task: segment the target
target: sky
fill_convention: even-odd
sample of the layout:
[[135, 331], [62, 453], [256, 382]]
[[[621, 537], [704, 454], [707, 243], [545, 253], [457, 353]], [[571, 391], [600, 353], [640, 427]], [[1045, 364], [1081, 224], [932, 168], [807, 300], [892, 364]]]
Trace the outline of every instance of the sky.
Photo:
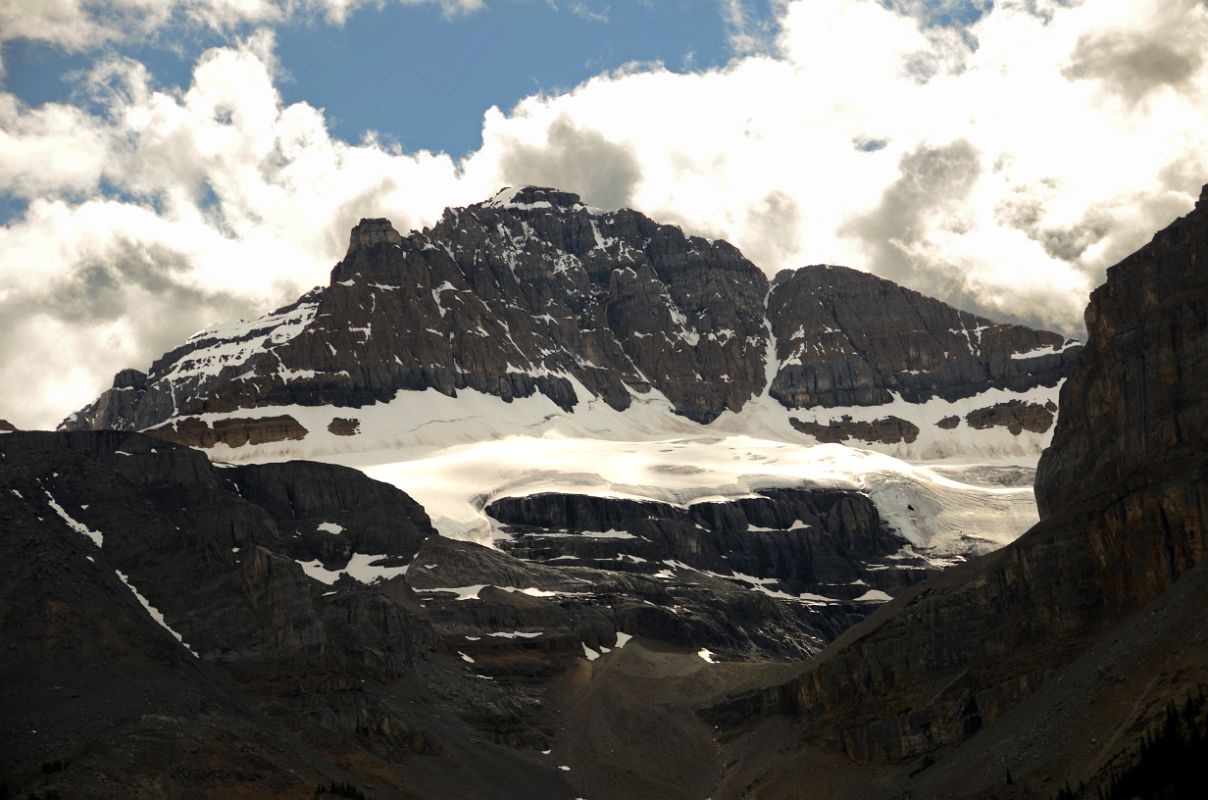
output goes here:
[[155, 358], [208, 324], [263, 313], [326, 281], [359, 217], [386, 216], [403, 232], [433, 222], [444, 207], [482, 201], [504, 185], [554, 184], [604, 208], [631, 207], [700, 235], [729, 239], [767, 273], [820, 262], [861, 268], [987, 316], [1080, 334], [1086, 298], [1110, 266], [1192, 207], [1208, 177], [1208, 0], [489, 0], [11, 0], [0, 7], [0, 416], [24, 427], [49, 427], [91, 400], [125, 367], [147, 368]]

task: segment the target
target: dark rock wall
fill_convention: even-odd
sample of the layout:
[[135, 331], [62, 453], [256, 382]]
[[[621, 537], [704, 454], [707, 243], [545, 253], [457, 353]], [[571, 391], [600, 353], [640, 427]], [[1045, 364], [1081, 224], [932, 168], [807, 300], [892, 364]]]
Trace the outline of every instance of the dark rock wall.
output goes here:
[[1195, 210], [1156, 236], [1153, 242], [1109, 271], [1107, 283], [1093, 294], [1087, 313], [1090, 340], [1065, 388], [1053, 446], [1042, 457], [1036, 488], [1043, 518], [1039, 525], [1004, 550], [939, 575], [850, 631], [795, 681], [763, 694], [759, 703], [800, 714], [808, 739], [834, 747], [860, 762], [897, 763], [960, 742], [1006, 713], [1124, 616], [1163, 593], [1176, 578], [1202, 559], [1208, 546], [1208, 452], [1204, 414], [1208, 400], [1208, 278], [1203, 257], [1208, 244], [1208, 203], [1202, 200]]
[[[215, 468], [203, 454], [133, 433], [12, 433], [0, 441], [0, 468], [7, 488], [0, 503], [22, 513], [34, 509], [45, 521], [59, 520], [49, 505], [51, 497], [81, 523], [104, 534], [103, 562], [124, 572], [190, 645], [239, 674], [263, 679], [279, 670], [294, 672], [300, 662], [318, 670], [341, 669], [399, 672], [431, 640], [422, 623], [407, 620], [400, 609], [382, 609], [351, 635], [341, 619], [359, 605], [378, 601], [352, 593], [333, 601], [320, 602], [315, 582], [305, 576], [296, 561], [318, 559], [335, 570], [343, 566], [353, 548], [409, 559], [433, 531], [424, 510], [396, 488], [372, 481], [356, 470], [306, 462], [233, 468]], [[322, 534], [316, 525], [328, 521], [347, 524], [351, 532], [344, 538]]]
[[[521, 558], [546, 561], [572, 556], [585, 563], [620, 560], [623, 567], [637, 572], [661, 570], [666, 562], [678, 562], [722, 575], [740, 574], [757, 579], [773, 579], [775, 588], [795, 596], [807, 592], [847, 601], [865, 593], [869, 585], [894, 589], [914, 583], [930, 572], [919, 560], [903, 559], [887, 570], [887, 556], [897, 556], [908, 543], [887, 528], [870, 499], [855, 491], [774, 489], [760, 492], [761, 497], [722, 502], [704, 502], [681, 508], [662, 503], [568, 494], [539, 494], [498, 499], [485, 510], [516, 538], [500, 541], [500, 547]], [[612, 533], [612, 537], [594, 537], [593, 533]]]

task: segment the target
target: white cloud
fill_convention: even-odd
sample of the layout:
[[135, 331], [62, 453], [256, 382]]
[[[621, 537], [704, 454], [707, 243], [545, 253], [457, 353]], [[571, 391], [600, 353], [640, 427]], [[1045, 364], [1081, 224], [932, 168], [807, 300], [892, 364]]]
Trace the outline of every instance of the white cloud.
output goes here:
[[[1088, 292], [1111, 264], [1189, 206], [1208, 175], [1208, 70], [1195, 45], [1208, 39], [1208, 12], [1200, 1], [1003, 0], [963, 34], [887, 8], [876, 0], [812, 0], [784, 3], [764, 45], [717, 70], [683, 73], [641, 64], [597, 77], [565, 94], [530, 97], [508, 112], [490, 108], [483, 119], [483, 148], [459, 163], [441, 154], [402, 152], [373, 138], [354, 144], [334, 139], [320, 109], [280, 98], [270, 36], [264, 33], [202, 55], [188, 87], [161, 89], [136, 62], [107, 59], [87, 83], [101, 110], [91, 113], [69, 105], [22, 106], [13, 95], [0, 94], [0, 191], [30, 199], [29, 212], [0, 230], [0, 413], [21, 425], [50, 425], [94, 396], [120, 367], [141, 366], [203, 324], [286, 301], [325, 277], [346, 246], [349, 227], [361, 216], [390, 216], [401, 230], [431, 222], [444, 206], [480, 200], [504, 183], [555, 182], [599, 205], [629, 205], [704, 234], [729, 238], [768, 272], [822, 261], [866, 268], [967, 307], [1076, 331]], [[216, 14], [206, 25], [271, 18], [269, 3], [226, 1], [188, 4]], [[341, 21], [358, 4], [315, 0], [306, 6]], [[450, 11], [473, 10], [477, 2], [447, 2]], [[56, 5], [64, 19], [87, 4]], [[1113, 58], [1095, 49], [1111, 42]]]
[[[217, 31], [232, 31], [244, 25], [280, 22], [288, 18], [318, 16], [329, 24], [343, 25], [350, 13], [367, 6], [382, 6], [386, 0], [6, 0], [0, 7], [0, 44], [17, 38], [52, 43], [70, 51], [89, 50], [110, 42], [132, 41], [158, 31], [171, 23], [192, 22]], [[404, 6], [438, 5], [446, 16], [453, 17], [478, 11], [486, 7], [485, 0], [395, 0]]]
[[396, 153], [372, 140], [354, 146], [331, 138], [321, 112], [303, 103], [284, 106], [276, 89], [270, 37], [260, 33], [238, 46], [211, 50], [201, 56], [187, 90], [156, 90], [142, 66], [126, 60], [106, 60], [94, 71], [91, 82], [104, 110], [99, 116], [58, 104], [26, 109], [12, 95], [0, 95], [0, 190], [32, 201], [24, 217], [0, 229], [0, 415], [19, 424], [49, 426], [102, 387], [117, 369], [134, 365], [145, 368], [154, 358], [206, 324], [280, 305], [321, 282], [347, 246], [348, 231], [360, 216], [386, 214], [404, 229], [426, 222], [445, 205], [468, 202], [498, 187], [474, 186], [445, 155]]

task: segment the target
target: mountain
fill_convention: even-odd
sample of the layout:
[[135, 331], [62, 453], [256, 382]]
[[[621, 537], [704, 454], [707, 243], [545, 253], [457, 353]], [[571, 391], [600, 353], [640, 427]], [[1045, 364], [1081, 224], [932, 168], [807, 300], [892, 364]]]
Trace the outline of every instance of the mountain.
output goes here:
[[[418, 437], [399, 420], [430, 419], [434, 396], [475, 400], [444, 406], [453, 418], [489, 407], [497, 426], [532, 432], [544, 415], [590, 427], [586, 412], [596, 401], [621, 415], [611, 438], [648, 438], [651, 431], [716, 430], [770, 435], [792, 441], [867, 444], [901, 456], [936, 458], [956, 453], [1035, 456], [1048, 438], [1059, 382], [1067, 375], [1080, 347], [1058, 334], [990, 322], [865, 273], [824, 265], [783, 272], [771, 281], [735, 248], [661, 225], [633, 210], [605, 211], [584, 206], [576, 195], [542, 187], [503, 190], [487, 202], [447, 211], [434, 227], [402, 236], [384, 219], [365, 219], [353, 229], [347, 254], [332, 272], [331, 283], [264, 317], [200, 332], [142, 372], [125, 369], [98, 400], [65, 420], [62, 429], [152, 430], [159, 438], [206, 448], [307, 440], [306, 455], [376, 446], [384, 437], [404, 447]], [[474, 428], [445, 431], [445, 443], [481, 435]], [[525, 399], [543, 399], [528, 413], [510, 407]]]
[[[97, 402], [64, 423], [65, 431], [0, 434], [0, 738], [6, 744], [0, 782], [24, 796], [299, 797], [345, 782], [371, 798], [793, 797], [806, 785], [825, 797], [999, 796], [1008, 770], [1021, 797], [1044, 797], [1125, 764], [1142, 729], [1205, 679], [1202, 544], [1204, 281], [1196, 271], [1207, 236], [1208, 200], [1115, 270], [1091, 301], [1086, 349], [1053, 334], [992, 324], [858, 271], [812, 266], [767, 280], [735, 251], [626, 212], [599, 212], [560, 192], [529, 188], [448, 213], [434, 229], [402, 237], [383, 221], [362, 222], [329, 285], [258, 321], [201, 333], [143, 373], [126, 370]], [[1016, 541], [1036, 517], [1029, 464], [1052, 435], [1035, 487], [1044, 520]], [[1056, 434], [1040, 414], [1062, 387]]]
[[[1040, 461], [1036, 483], [1041, 522], [1001, 551], [949, 570], [900, 597], [851, 630], [789, 681], [724, 703], [712, 712], [716, 720], [739, 726], [757, 709], [791, 717], [799, 746], [738, 768], [718, 796], [777, 797], [837, 755], [845, 765], [844, 785], [831, 788], [831, 797], [1053, 796], [1063, 786], [1079, 796], [1095, 797], [1126, 771], [1163, 725], [1177, 733], [1183, 723], [1165, 721], [1171, 708], [1202, 716], [1203, 685], [1208, 684], [1208, 629], [1201, 611], [1208, 600], [1208, 530], [1203, 522], [1208, 501], [1208, 271], [1208, 193], [1207, 186], [1194, 210], [1108, 272], [1107, 282], [1093, 293], [1086, 314], [1089, 340], [1062, 392], [1061, 410], [1052, 444]], [[1178, 780], [1177, 761], [1172, 761], [1124, 796], [1155, 796], [1166, 780]], [[1174, 783], [1171, 796], [1187, 796], [1191, 786]], [[766, 725], [783, 734], [783, 719]]]
[[845, 268], [818, 266], [783, 272], [771, 280], [727, 243], [694, 237], [628, 209], [608, 212], [584, 206], [572, 193], [529, 187], [504, 190], [485, 203], [447, 211], [435, 227], [402, 236], [385, 220], [364, 220], [353, 229], [347, 255], [332, 271], [331, 283], [260, 319], [202, 331], [142, 372], [124, 369], [100, 399], [63, 422], [63, 430], [139, 430], [164, 441], [207, 449], [217, 461], [248, 463], [303, 458], [349, 465], [401, 488], [424, 505], [441, 534], [487, 545], [507, 543], [486, 507], [495, 500], [541, 492], [680, 505], [809, 484], [868, 493], [884, 521], [934, 568], [1004, 545], [1036, 519], [1030, 472], [1051, 431], [1058, 391], [1081, 347], [1061, 335], [987, 321], [873, 276]]

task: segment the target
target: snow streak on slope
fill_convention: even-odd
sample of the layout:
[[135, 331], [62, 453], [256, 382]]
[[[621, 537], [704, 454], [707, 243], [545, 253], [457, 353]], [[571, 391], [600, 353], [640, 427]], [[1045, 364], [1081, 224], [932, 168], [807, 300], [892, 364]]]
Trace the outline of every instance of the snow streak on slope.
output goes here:
[[154, 621], [172, 636], [195, 657], [199, 658], [197, 651], [185, 641], [180, 634], [168, 625], [162, 613], [157, 610], [129, 581], [127, 576], [119, 570], [115, 570], [116, 575], [131, 592], [136, 599]]
[[301, 334], [313, 320], [318, 306], [318, 300], [308, 302], [303, 300], [293, 306], [273, 312], [256, 320], [217, 326], [200, 331], [189, 337], [185, 344], [200, 344], [198, 348], [171, 364], [169, 369], [161, 375], [153, 376], [175, 382], [191, 378], [202, 379], [216, 377], [223, 369], [240, 366], [259, 353], [269, 351]]
[[50, 506], [68, 527], [92, 541], [98, 549], [103, 547], [103, 534], [98, 531], [92, 530], [69, 515], [66, 511], [56, 500], [49, 491], [44, 490]]
[[[127, 575], [116, 569], [115, 574], [130, 591], [137, 601], [143, 607], [154, 622], [170, 634], [195, 657], [199, 657], [198, 653], [183, 639], [181, 635], [168, 625], [162, 613], [157, 610], [130, 582]], [[103, 549], [104, 538], [102, 532], [91, 529], [71, 516], [47, 490], [43, 490], [48, 500], [48, 504], [69, 528], [87, 538], [98, 548]], [[16, 495], [20, 497], [19, 493], [13, 490]], [[90, 555], [89, 560], [94, 560]]]

